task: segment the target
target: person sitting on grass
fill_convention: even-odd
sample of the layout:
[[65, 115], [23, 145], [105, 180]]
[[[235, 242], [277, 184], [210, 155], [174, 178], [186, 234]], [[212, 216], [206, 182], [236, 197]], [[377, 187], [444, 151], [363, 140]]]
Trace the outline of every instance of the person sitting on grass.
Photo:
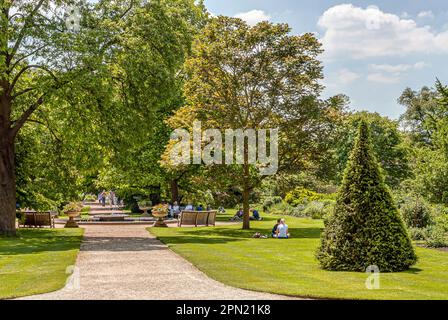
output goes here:
[[290, 236], [288, 232], [288, 226], [285, 222], [285, 219], [281, 219], [276, 231], [276, 238], [281, 239], [286, 239]]
[[230, 220], [233, 221], [241, 221], [243, 217], [243, 210], [240, 208], [237, 212]]
[[250, 209], [251, 213], [252, 211], [252, 217], [251, 215], [250, 220], [254, 220], [258, 221], [262, 220], [262, 219], [259, 214], [259, 212], [255, 209]]
[[277, 219], [277, 221], [273, 228], [272, 229], [271, 233], [272, 237], [276, 237], [277, 233], [277, 229], [281, 221], [281, 219]]

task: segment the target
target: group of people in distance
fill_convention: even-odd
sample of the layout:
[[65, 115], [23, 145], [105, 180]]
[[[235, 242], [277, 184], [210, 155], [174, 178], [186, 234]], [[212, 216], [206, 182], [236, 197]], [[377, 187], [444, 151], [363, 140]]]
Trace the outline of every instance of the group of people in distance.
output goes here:
[[168, 206], [169, 212], [169, 216], [175, 218], [179, 216], [182, 211], [211, 211], [212, 209], [210, 205], [208, 205], [204, 208], [205, 207], [201, 204], [196, 205], [198, 206], [194, 206], [193, 204], [189, 203], [184, 207], [185, 206], [180, 206], [176, 200], [173, 204], [169, 204]]
[[[243, 218], [244, 213], [242, 208], [241, 207], [231, 219], [230, 217], [230, 221], [241, 221]], [[263, 219], [261, 218], [259, 213], [258, 210], [254, 209], [251, 208], [249, 212], [253, 214], [250, 216], [250, 220], [254, 220], [259, 221]]]
[[106, 201], [112, 208], [115, 204], [115, 206], [123, 205], [123, 201], [118, 198], [114, 191], [105, 192], [107, 191], [105, 190], [104, 190], [98, 194], [98, 202], [102, 204], [103, 208], [106, 204]]

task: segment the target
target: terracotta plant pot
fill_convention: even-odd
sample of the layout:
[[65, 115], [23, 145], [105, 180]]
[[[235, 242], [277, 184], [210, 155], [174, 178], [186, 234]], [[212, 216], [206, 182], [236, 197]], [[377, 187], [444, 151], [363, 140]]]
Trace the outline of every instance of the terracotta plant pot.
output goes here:
[[163, 218], [167, 216], [167, 210], [152, 210], [152, 216], [158, 218], [158, 220], [156, 220], [153, 226], [156, 227], [168, 227], [164, 221]]

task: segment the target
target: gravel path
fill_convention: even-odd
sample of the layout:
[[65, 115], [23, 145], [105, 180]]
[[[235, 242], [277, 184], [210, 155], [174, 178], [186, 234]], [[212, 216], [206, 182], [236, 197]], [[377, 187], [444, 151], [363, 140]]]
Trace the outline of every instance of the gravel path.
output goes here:
[[237, 299], [250, 300], [267, 299], [292, 299], [284, 296], [248, 291], [227, 286], [211, 279], [187, 261], [169, 249], [145, 230], [146, 225], [90, 225], [85, 227], [84, 239], [78, 257], [74, 274], [79, 274], [79, 277], [71, 277], [71, 283], [63, 289], [55, 292], [27, 297], [23, 299], [73, 299], [77, 300], [130, 299], [184, 299], [189, 300], [222, 299], [226, 300]]

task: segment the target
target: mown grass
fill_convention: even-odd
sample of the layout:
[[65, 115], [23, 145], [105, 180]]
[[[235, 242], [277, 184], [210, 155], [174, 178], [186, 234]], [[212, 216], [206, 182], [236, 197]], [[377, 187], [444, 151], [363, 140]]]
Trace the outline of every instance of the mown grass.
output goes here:
[[63, 287], [68, 276], [66, 273], [66, 268], [75, 263], [77, 254], [79, 250], [83, 232], [83, 229], [19, 229], [17, 237], [0, 237], [0, 299], [11, 298], [54, 291]]
[[150, 228], [149, 230], [172, 249], [188, 260], [212, 278], [231, 286], [247, 289], [296, 296], [320, 298], [367, 299], [448, 299], [448, 253], [432, 249], [416, 248], [419, 259], [418, 263], [407, 271], [396, 273], [380, 273], [380, 290], [368, 290], [365, 285], [367, 274], [354, 272], [335, 272], [322, 270], [314, 256], [323, 226], [323, 221], [302, 218], [286, 217], [292, 237], [287, 240], [271, 239], [255, 239], [250, 237], [257, 231], [268, 235], [278, 216], [265, 216], [263, 221], [252, 222], [252, 229], [248, 231], [241, 230], [241, 224], [202, 228]]

